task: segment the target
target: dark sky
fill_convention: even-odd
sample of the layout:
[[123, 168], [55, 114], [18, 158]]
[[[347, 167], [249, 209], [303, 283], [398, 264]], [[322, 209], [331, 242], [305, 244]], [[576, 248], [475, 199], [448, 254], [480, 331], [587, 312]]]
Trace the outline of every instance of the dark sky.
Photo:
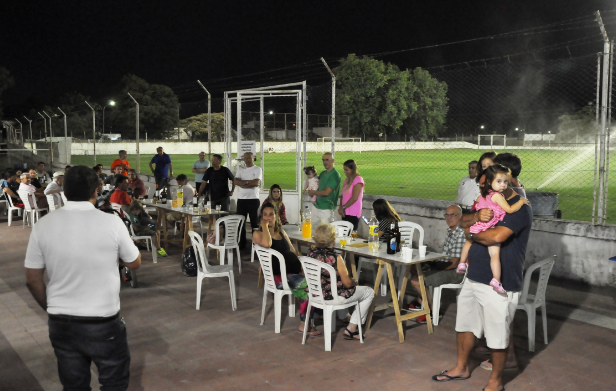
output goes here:
[[[51, 103], [66, 92], [75, 91], [103, 100], [111, 87], [125, 74], [132, 73], [154, 83], [177, 87], [199, 79], [207, 85], [209, 80], [277, 68], [325, 57], [333, 61], [349, 53], [368, 54], [449, 42], [508, 32], [589, 15], [596, 10], [606, 11], [616, 9], [612, 1], [573, 0], [431, 1], [408, 0], [400, 2], [314, 1], [184, 1], [22, 1], [2, 2], [0, 13], [3, 17], [2, 37], [0, 41], [0, 65], [8, 68], [15, 78], [15, 86], [3, 94], [4, 107], [18, 104], [29, 98], [41, 103]], [[469, 47], [461, 45], [381, 57], [404, 68], [445, 64], [501, 54], [518, 44], [549, 45], [555, 34], [545, 37], [532, 37], [523, 42], [482, 41]], [[574, 37], [598, 33], [598, 29], [576, 30]]]

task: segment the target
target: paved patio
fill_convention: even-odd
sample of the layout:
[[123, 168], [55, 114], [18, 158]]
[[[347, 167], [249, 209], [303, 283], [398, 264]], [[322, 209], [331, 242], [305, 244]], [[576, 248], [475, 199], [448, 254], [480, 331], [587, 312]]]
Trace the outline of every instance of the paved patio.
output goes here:
[[[474, 369], [470, 380], [445, 383], [433, 383], [430, 376], [455, 364], [455, 295], [446, 291], [443, 301], [444, 317], [432, 336], [428, 334], [426, 326], [411, 322], [406, 324], [406, 343], [399, 345], [392, 311], [375, 314], [375, 321], [364, 344], [342, 339], [343, 323], [339, 321], [333, 340], [332, 352], [325, 352], [323, 338], [314, 338], [301, 345], [301, 336], [297, 331], [299, 317], [290, 318], [283, 307], [283, 325], [281, 334], [274, 334], [274, 318], [271, 295], [264, 326], [260, 326], [262, 290], [257, 289], [258, 263], [250, 263], [249, 253], [244, 255], [243, 274], [236, 273], [238, 310], [232, 312], [227, 279], [208, 279], [204, 281], [201, 310], [195, 311], [196, 278], [186, 278], [180, 271], [180, 248], [171, 246], [168, 258], [159, 258], [158, 264], [153, 264], [150, 255], [144, 252], [142, 267], [138, 270], [139, 288], [133, 289], [123, 283], [121, 294], [122, 313], [126, 320], [132, 358], [130, 390], [322, 390], [326, 389], [381, 390], [480, 390], [486, 383], [490, 373], [478, 367], [481, 357], [473, 360]], [[506, 390], [614, 390], [616, 367], [616, 289], [594, 287], [552, 279], [548, 291], [548, 345], [544, 344], [540, 316], [537, 321], [537, 352], [528, 353], [526, 314], [518, 311], [515, 321], [515, 344], [520, 370], [505, 373]], [[2, 214], [0, 223], [0, 390], [60, 390], [54, 354], [48, 338], [45, 312], [38, 307], [25, 286], [23, 263], [30, 228], [22, 229], [20, 219], [9, 228]], [[98, 389], [96, 370], [93, 366], [93, 388]], [[373, 276], [368, 272], [361, 275], [367, 284]], [[71, 249], [70, 238], [66, 238], [67, 252]]]

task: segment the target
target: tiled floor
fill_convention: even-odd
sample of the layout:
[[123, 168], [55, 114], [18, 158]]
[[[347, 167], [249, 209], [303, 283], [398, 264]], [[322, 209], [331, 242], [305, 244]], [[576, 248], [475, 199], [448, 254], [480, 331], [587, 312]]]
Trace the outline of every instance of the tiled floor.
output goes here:
[[[248, 254], [244, 255], [243, 274], [236, 273], [238, 310], [232, 312], [227, 279], [205, 279], [200, 312], [195, 310], [196, 280], [181, 274], [179, 248], [173, 246], [167, 251], [172, 255], [153, 265], [150, 254], [144, 253], [142, 266], [138, 271], [140, 286], [135, 290], [124, 284], [121, 292], [122, 314], [126, 319], [132, 358], [130, 390], [298, 390], [352, 389], [357, 390], [481, 390], [490, 373], [478, 367], [474, 369], [470, 380], [436, 384], [430, 380], [431, 375], [452, 366], [455, 361], [455, 298], [452, 292], [446, 292], [443, 305], [444, 317], [432, 336], [428, 334], [426, 327], [409, 321], [406, 328], [406, 343], [399, 344], [391, 313], [379, 314], [363, 345], [342, 339], [343, 324], [339, 322], [333, 341], [333, 352], [324, 352], [323, 338], [310, 339], [304, 347], [297, 329], [299, 317], [290, 318], [284, 309], [282, 333], [274, 334], [272, 300], [270, 296], [265, 324], [260, 326], [262, 291], [257, 288], [257, 264], [250, 264]], [[507, 390], [616, 390], [616, 290], [608, 288], [601, 289], [553, 279], [548, 290], [548, 321], [549, 345], [544, 344], [540, 316], [537, 325], [537, 351], [529, 354], [527, 342], [527, 320], [524, 312], [518, 312], [515, 321], [515, 346], [521, 370], [508, 372], [505, 377]], [[36, 304], [25, 287], [23, 263], [30, 228], [23, 230], [19, 221], [9, 228], [1, 216], [0, 224], [0, 390], [60, 390], [53, 352], [47, 336], [46, 315]], [[93, 367], [93, 387], [97, 390], [96, 371]], [[477, 366], [481, 360], [475, 358], [472, 365]], [[370, 281], [370, 272], [363, 277]]]

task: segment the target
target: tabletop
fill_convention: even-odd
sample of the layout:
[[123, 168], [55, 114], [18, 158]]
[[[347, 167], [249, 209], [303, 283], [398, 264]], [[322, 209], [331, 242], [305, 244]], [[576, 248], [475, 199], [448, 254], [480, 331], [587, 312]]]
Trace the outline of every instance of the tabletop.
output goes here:
[[[335, 249], [347, 252], [351, 252], [357, 255], [373, 258], [377, 258], [385, 261], [403, 264], [414, 264], [441, 259], [448, 256], [443, 253], [431, 252], [427, 251], [425, 257], [419, 257], [419, 249], [412, 249], [412, 254], [411, 261], [405, 261], [402, 256], [402, 251], [395, 254], [388, 254], [385, 244], [380, 244], [378, 252], [371, 252], [366, 242], [364, 243], [365, 239], [357, 238], [356, 242], [348, 242], [346, 246], [342, 247], [337, 239], [334, 246]], [[296, 240], [308, 243], [314, 243], [312, 238], [307, 239], [302, 236], [302, 234], [297, 225], [284, 225], [283, 228], [291, 240]], [[365, 246], [355, 247], [358, 244], [365, 244]]]
[[144, 206], [153, 207], [160, 209], [177, 212], [184, 214], [195, 216], [205, 216], [218, 215], [229, 214], [232, 212], [222, 211], [216, 211], [215, 209], [211, 209], [209, 213], [201, 212], [196, 214], [192, 205], [188, 206], [177, 207], [173, 207], [171, 201], [166, 204], [158, 203], [153, 203], [152, 200], [141, 200]]

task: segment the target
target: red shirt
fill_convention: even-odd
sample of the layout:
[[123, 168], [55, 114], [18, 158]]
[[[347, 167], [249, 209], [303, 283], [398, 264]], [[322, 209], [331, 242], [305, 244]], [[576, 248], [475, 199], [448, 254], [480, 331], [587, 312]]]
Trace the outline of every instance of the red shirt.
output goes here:
[[[118, 158], [112, 162], [111, 169], [112, 173], [114, 168], [114, 167], [118, 166], [125, 165], [130, 169], [131, 168], [129, 162], [126, 160], [122, 160]], [[127, 176], [128, 173], [126, 169], [121, 174]]]
[[129, 196], [127, 192], [119, 189], [116, 189], [113, 193], [110, 198], [110, 203], [115, 203], [121, 205], [129, 205], [132, 201], [131, 197]]
[[140, 196], [144, 196], [146, 191], [145, 185], [144, 185], [143, 181], [138, 178], [137, 178], [133, 181], [129, 181], [129, 186], [134, 187], [133, 192], [133, 196], [136, 198]]

